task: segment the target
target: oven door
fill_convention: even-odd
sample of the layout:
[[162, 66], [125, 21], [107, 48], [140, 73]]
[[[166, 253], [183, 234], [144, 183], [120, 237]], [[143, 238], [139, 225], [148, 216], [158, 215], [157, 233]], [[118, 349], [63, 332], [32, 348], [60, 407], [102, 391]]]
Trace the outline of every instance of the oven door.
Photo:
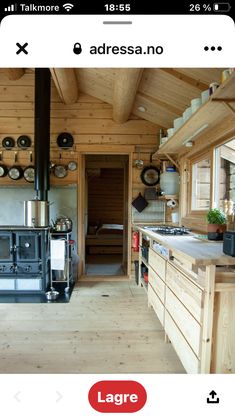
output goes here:
[[13, 236], [11, 232], [0, 231], [0, 263], [13, 263], [13, 253], [14, 255], [13, 246]]
[[16, 232], [16, 243], [17, 259], [17, 263], [22, 262], [36, 262], [40, 261], [41, 257], [41, 233], [37, 231], [31, 231], [29, 232]]

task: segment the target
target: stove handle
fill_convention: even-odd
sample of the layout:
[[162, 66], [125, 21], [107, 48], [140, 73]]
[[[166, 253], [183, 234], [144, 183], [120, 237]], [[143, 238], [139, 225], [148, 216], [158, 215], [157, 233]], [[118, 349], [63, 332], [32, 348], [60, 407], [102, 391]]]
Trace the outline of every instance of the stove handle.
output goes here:
[[10, 254], [14, 254], [16, 251], [17, 246], [15, 244], [11, 246], [10, 249]]

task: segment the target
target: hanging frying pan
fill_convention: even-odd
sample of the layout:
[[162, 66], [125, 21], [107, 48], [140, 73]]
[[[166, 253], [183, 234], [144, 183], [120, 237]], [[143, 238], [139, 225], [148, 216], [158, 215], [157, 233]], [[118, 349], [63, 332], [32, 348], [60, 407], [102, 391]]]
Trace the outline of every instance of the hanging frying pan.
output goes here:
[[54, 175], [58, 178], [62, 178], [66, 177], [67, 173], [67, 168], [65, 166], [61, 165], [55, 165], [54, 168]]
[[77, 168], [77, 162], [75, 161], [70, 161], [68, 164], [68, 169], [71, 171], [75, 171]]
[[23, 169], [19, 166], [14, 166], [10, 167], [10, 168], [8, 172], [8, 176], [13, 180], [17, 180], [21, 178], [23, 174]]
[[72, 147], [74, 143], [73, 136], [69, 133], [65, 132], [60, 134], [59, 135], [57, 138], [57, 144], [60, 148], [64, 148], [64, 149]]
[[35, 175], [35, 171], [34, 166], [29, 166], [25, 168], [23, 174], [24, 177], [27, 182], [32, 183], [34, 182]]
[[31, 146], [31, 140], [28, 136], [24, 135], [20, 136], [17, 140], [17, 143], [18, 147], [23, 148], [21, 149], [25, 149]]
[[11, 137], [5, 137], [2, 141], [2, 146], [6, 149], [10, 149], [14, 147], [15, 145], [15, 140]]
[[8, 171], [6, 166], [0, 163], [0, 177], [2, 177], [6, 176]]
[[7, 172], [8, 172], [7, 167], [3, 164], [1, 163], [2, 159], [2, 152], [0, 152], [0, 177], [2, 177], [6, 176]]

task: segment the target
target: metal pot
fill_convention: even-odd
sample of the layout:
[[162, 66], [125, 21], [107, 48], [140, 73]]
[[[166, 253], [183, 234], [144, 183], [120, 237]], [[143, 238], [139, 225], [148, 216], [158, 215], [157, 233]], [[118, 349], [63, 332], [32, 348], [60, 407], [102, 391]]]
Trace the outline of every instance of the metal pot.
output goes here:
[[24, 224], [25, 226], [34, 227], [47, 227], [49, 224], [49, 205], [50, 205], [48, 201], [35, 200], [31, 200], [29, 201], [24, 201]]
[[47, 300], [52, 301], [56, 300], [59, 296], [59, 292], [55, 290], [53, 290], [51, 289], [50, 291], [46, 292], [46, 296]]
[[69, 218], [61, 216], [56, 219], [54, 226], [54, 230], [58, 232], [68, 232], [72, 231], [72, 220]]

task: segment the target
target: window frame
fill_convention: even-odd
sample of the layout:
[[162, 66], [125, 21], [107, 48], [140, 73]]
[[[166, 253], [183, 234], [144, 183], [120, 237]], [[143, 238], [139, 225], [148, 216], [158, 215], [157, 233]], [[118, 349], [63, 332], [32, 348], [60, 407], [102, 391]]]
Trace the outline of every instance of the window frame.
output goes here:
[[203, 160], [208, 159], [209, 159], [211, 163], [210, 166], [210, 204], [209, 208], [211, 208], [213, 200], [212, 201], [213, 195], [213, 179], [214, 165], [214, 161], [213, 150], [209, 150], [209, 151], [198, 154], [193, 158], [189, 160], [189, 179], [188, 196], [187, 194], [188, 200], [188, 207], [187, 216], [200, 217], [202, 217], [202, 215], [206, 215], [209, 209], [202, 210], [200, 210], [192, 209], [192, 193], [193, 169], [193, 165]]

